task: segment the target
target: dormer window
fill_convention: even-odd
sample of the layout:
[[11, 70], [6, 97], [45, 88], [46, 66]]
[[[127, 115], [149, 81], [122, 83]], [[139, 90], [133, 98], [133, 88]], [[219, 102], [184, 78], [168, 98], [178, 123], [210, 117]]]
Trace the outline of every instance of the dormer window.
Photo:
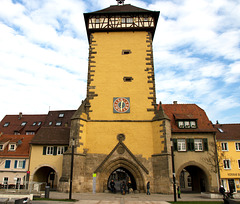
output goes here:
[[25, 126], [27, 123], [28, 122], [23, 122], [22, 121], [21, 126]]
[[10, 123], [11, 122], [7, 122], [2, 126], [4, 127], [8, 127]]
[[16, 147], [16, 144], [9, 144], [9, 151], [15, 151]]
[[60, 113], [59, 116], [59, 118], [63, 118], [64, 117], [64, 113]]
[[180, 120], [176, 123], [178, 123], [178, 128], [185, 129], [193, 129], [197, 128], [197, 125], [195, 120], [186, 120], [182, 121]]
[[50, 127], [52, 125], [52, 121], [50, 121], [49, 124]]
[[20, 135], [20, 132], [16, 131], [14, 131], [14, 135]]
[[37, 123], [38, 122], [35, 122], [31, 125], [35, 126]]
[[38, 122], [38, 126], [40, 126], [42, 123], [43, 122]]
[[26, 131], [26, 135], [35, 135], [35, 132], [33, 131]]

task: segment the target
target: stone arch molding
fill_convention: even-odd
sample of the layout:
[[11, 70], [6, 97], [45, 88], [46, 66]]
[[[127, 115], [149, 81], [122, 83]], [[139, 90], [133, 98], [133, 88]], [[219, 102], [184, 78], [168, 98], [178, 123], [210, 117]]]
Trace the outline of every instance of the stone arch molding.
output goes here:
[[191, 161], [187, 162], [180, 166], [177, 171], [176, 175], [177, 179], [179, 177], [182, 170], [188, 166], [195, 166], [203, 170], [207, 177], [210, 178], [211, 178], [211, 176], [209, 172], [206, 167], [205, 167], [201, 164], [194, 161]]
[[[149, 172], [147, 168], [136, 158], [126, 146], [125, 144], [120, 141], [111, 152], [102, 162], [95, 171], [97, 174], [100, 189], [98, 190], [102, 191], [107, 190], [107, 182], [110, 175], [113, 171], [121, 167], [126, 169], [133, 175], [136, 182], [137, 188], [140, 191], [144, 191], [144, 175], [142, 174], [149, 174]], [[121, 149], [121, 151], [118, 150]]]

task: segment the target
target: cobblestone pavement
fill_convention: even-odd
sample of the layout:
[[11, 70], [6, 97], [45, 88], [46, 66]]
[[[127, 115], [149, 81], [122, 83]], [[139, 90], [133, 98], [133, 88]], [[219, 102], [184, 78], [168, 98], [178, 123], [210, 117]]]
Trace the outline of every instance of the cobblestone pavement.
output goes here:
[[[123, 195], [119, 194], [101, 193], [91, 194], [93, 193], [73, 193], [72, 195], [72, 199], [76, 199], [78, 201], [74, 202], [67, 202], [67, 204], [74, 204], [72, 203], [79, 204], [165, 204], [169, 203], [166, 201], [173, 201], [174, 199], [173, 195], [155, 194], [148, 195], [144, 194], [131, 194]], [[224, 201], [220, 198], [216, 199], [204, 198], [199, 194], [182, 194], [180, 199], [177, 200], [180, 201]], [[70, 198], [68, 193], [54, 192], [50, 192], [50, 198], [54, 199], [66, 199]], [[55, 204], [59, 203], [63, 204], [64, 203], [66, 204], [66, 202], [54, 201], [32, 201], [32, 204]], [[240, 199], [234, 199], [237, 201], [240, 203]]]

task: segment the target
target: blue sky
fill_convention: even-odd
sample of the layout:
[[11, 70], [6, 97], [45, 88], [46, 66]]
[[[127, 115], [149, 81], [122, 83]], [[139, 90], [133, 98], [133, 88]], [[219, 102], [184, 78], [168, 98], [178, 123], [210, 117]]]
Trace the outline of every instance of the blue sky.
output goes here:
[[[90, 1], [72, 0], [0, 0], [0, 88], [1, 92], [0, 103], [0, 119], [9, 114], [17, 114], [21, 112], [25, 114], [47, 114], [48, 110], [72, 110], [77, 109], [86, 95], [86, 86], [88, 58], [88, 42], [82, 13], [99, 10], [116, 4], [116, 0], [94, 0]], [[214, 124], [217, 120], [221, 123], [240, 123], [240, 0], [200, 0], [196, 1], [190, 0], [125, 0], [125, 4], [131, 4], [145, 9], [161, 11], [154, 39], [154, 59], [156, 79], [157, 102], [168, 103], [175, 101], [179, 103], [195, 103], [205, 110], [209, 118]]]

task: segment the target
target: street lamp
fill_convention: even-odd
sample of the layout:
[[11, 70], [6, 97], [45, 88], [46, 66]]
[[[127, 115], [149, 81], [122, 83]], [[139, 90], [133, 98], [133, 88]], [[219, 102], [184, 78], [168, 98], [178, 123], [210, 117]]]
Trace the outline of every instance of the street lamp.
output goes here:
[[171, 151], [172, 163], [172, 167], [173, 179], [173, 183], [174, 197], [174, 202], [177, 202], [176, 191], [176, 187], [175, 172], [175, 166], [174, 159], [173, 144], [173, 139], [171, 138], [172, 143], [171, 146]]
[[75, 142], [74, 137], [71, 141], [72, 150], [71, 155], [71, 163], [70, 178], [70, 185], [69, 196], [69, 200], [73, 199], [72, 198], [72, 185], [73, 171], [74, 156], [74, 152]]

